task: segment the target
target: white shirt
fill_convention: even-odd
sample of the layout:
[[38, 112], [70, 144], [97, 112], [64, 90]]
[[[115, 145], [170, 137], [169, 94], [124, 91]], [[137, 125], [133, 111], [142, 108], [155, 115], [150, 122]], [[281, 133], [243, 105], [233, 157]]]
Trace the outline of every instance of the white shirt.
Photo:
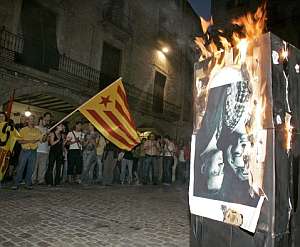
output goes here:
[[[48, 144], [48, 141], [44, 142], [39, 142], [38, 145], [37, 152], [42, 153], [49, 153], [49, 148], [50, 148]], [[48, 129], [45, 127], [39, 126], [34, 127], [38, 129], [41, 131], [42, 135], [46, 134], [46, 133]]]
[[[80, 142], [83, 141], [84, 137], [84, 133], [82, 132], [73, 131], [69, 132], [67, 136], [67, 140], [71, 141], [69, 142], [74, 142], [76, 143], [70, 144], [69, 150], [73, 149], [82, 149], [82, 146]], [[78, 144], [77, 142], [74, 141], [76, 141], [75, 137], [79, 139], [79, 140]]]
[[170, 141], [166, 143], [164, 147], [164, 156], [173, 156], [173, 155], [175, 151], [175, 146], [173, 142]]
[[181, 162], [185, 162], [184, 154], [184, 150], [182, 148], [179, 152], [179, 161]]

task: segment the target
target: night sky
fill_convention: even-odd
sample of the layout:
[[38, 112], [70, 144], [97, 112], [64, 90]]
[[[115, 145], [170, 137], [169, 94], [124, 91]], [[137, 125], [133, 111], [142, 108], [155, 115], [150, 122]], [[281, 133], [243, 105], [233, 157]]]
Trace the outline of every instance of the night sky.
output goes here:
[[192, 5], [198, 15], [204, 17], [206, 19], [208, 19], [210, 16], [210, 9], [211, 1], [209, 0], [189, 0], [189, 1]]

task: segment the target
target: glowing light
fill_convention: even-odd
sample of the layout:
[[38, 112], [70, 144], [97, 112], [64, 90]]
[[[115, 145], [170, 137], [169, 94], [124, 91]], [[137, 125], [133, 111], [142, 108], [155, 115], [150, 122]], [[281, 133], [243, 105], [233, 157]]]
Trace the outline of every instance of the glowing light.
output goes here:
[[283, 50], [281, 55], [282, 55], [283, 60], [284, 59], [288, 58], [288, 51], [287, 50]]
[[29, 107], [28, 107], [26, 111], [24, 113], [25, 117], [30, 117], [32, 114]]
[[288, 113], [286, 113], [285, 118], [285, 127], [286, 139], [285, 137], [286, 141], [285, 146], [287, 152], [289, 152], [291, 149], [292, 134], [293, 130], [293, 126], [291, 124], [291, 115]]
[[167, 47], [163, 47], [162, 50], [162, 52], [166, 54], [167, 53], [169, 52], [169, 48]]
[[161, 52], [163, 51], [158, 50], [157, 53], [158, 59], [161, 61], [165, 61], [166, 59], [165, 53]]
[[240, 62], [243, 63], [246, 61], [247, 52], [248, 46], [248, 41], [245, 39], [241, 39], [237, 46], [238, 50], [239, 48], [240, 54]]
[[33, 114], [31, 112], [27, 110], [28, 111], [24, 111], [26, 112], [24, 113], [26, 117], [29, 117]]

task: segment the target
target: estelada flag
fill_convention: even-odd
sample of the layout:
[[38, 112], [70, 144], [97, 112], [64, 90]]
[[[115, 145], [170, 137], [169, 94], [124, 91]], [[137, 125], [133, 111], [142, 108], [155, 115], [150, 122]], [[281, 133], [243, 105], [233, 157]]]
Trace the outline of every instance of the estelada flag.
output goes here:
[[16, 129], [11, 129], [7, 122], [4, 122], [0, 123], [0, 139], [1, 143], [0, 150], [0, 183], [3, 179], [9, 164], [9, 159], [12, 152], [15, 144], [16, 142], [20, 137], [20, 135]]
[[126, 93], [124, 87], [122, 83], [122, 79], [120, 78], [93, 97], [81, 106], [79, 110], [98, 130], [104, 137], [117, 146], [121, 149], [130, 151], [135, 146], [140, 143], [140, 139], [136, 129], [134, 121], [129, 111], [128, 103]]

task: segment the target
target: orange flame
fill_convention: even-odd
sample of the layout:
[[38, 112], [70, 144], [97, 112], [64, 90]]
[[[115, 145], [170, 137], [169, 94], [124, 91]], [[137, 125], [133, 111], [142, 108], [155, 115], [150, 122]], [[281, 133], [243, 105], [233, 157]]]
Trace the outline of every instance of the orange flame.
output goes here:
[[285, 148], [288, 153], [291, 149], [292, 136], [293, 130], [293, 126], [291, 124], [291, 115], [288, 113], [286, 113], [285, 118], [285, 124], [284, 128], [285, 134], [286, 135], [285, 138]]
[[234, 38], [238, 36], [240, 37], [234, 41], [238, 42], [241, 38], [241, 36], [242, 35], [248, 40], [252, 40], [257, 38], [261, 35], [262, 35], [265, 30], [266, 22], [267, 18], [266, 17], [267, 10], [266, 12], [266, 3], [264, 3], [261, 7], [260, 6], [254, 14], [250, 13], [248, 13], [245, 15], [238, 18], [232, 20], [232, 24], [235, 24], [243, 28], [242, 33], [243, 34], [240, 35], [234, 36]]
[[[237, 62], [244, 62], [243, 59], [245, 58], [247, 51], [247, 46], [244, 45], [254, 39], [258, 38], [265, 31], [266, 23], [266, 2], [261, 7], [260, 6], [254, 14], [250, 12], [238, 18], [232, 19], [231, 23], [241, 27], [241, 32], [233, 32], [232, 41], [230, 41], [223, 36], [224, 33], [223, 30], [218, 30], [219, 35], [218, 38], [223, 48], [224, 49], [218, 48], [212, 39], [210, 39], [210, 35], [208, 32], [209, 27], [213, 25], [213, 19], [207, 20], [201, 17], [201, 25], [203, 32], [203, 37], [196, 37], [195, 42], [201, 50], [201, 55], [200, 59], [203, 60], [213, 56], [217, 53], [225, 51], [231, 49], [232, 47], [236, 47], [240, 53], [239, 55], [240, 57]], [[211, 41], [207, 44], [205, 41], [204, 37], [208, 38], [206, 39]], [[242, 45], [239, 43], [242, 42]]]

